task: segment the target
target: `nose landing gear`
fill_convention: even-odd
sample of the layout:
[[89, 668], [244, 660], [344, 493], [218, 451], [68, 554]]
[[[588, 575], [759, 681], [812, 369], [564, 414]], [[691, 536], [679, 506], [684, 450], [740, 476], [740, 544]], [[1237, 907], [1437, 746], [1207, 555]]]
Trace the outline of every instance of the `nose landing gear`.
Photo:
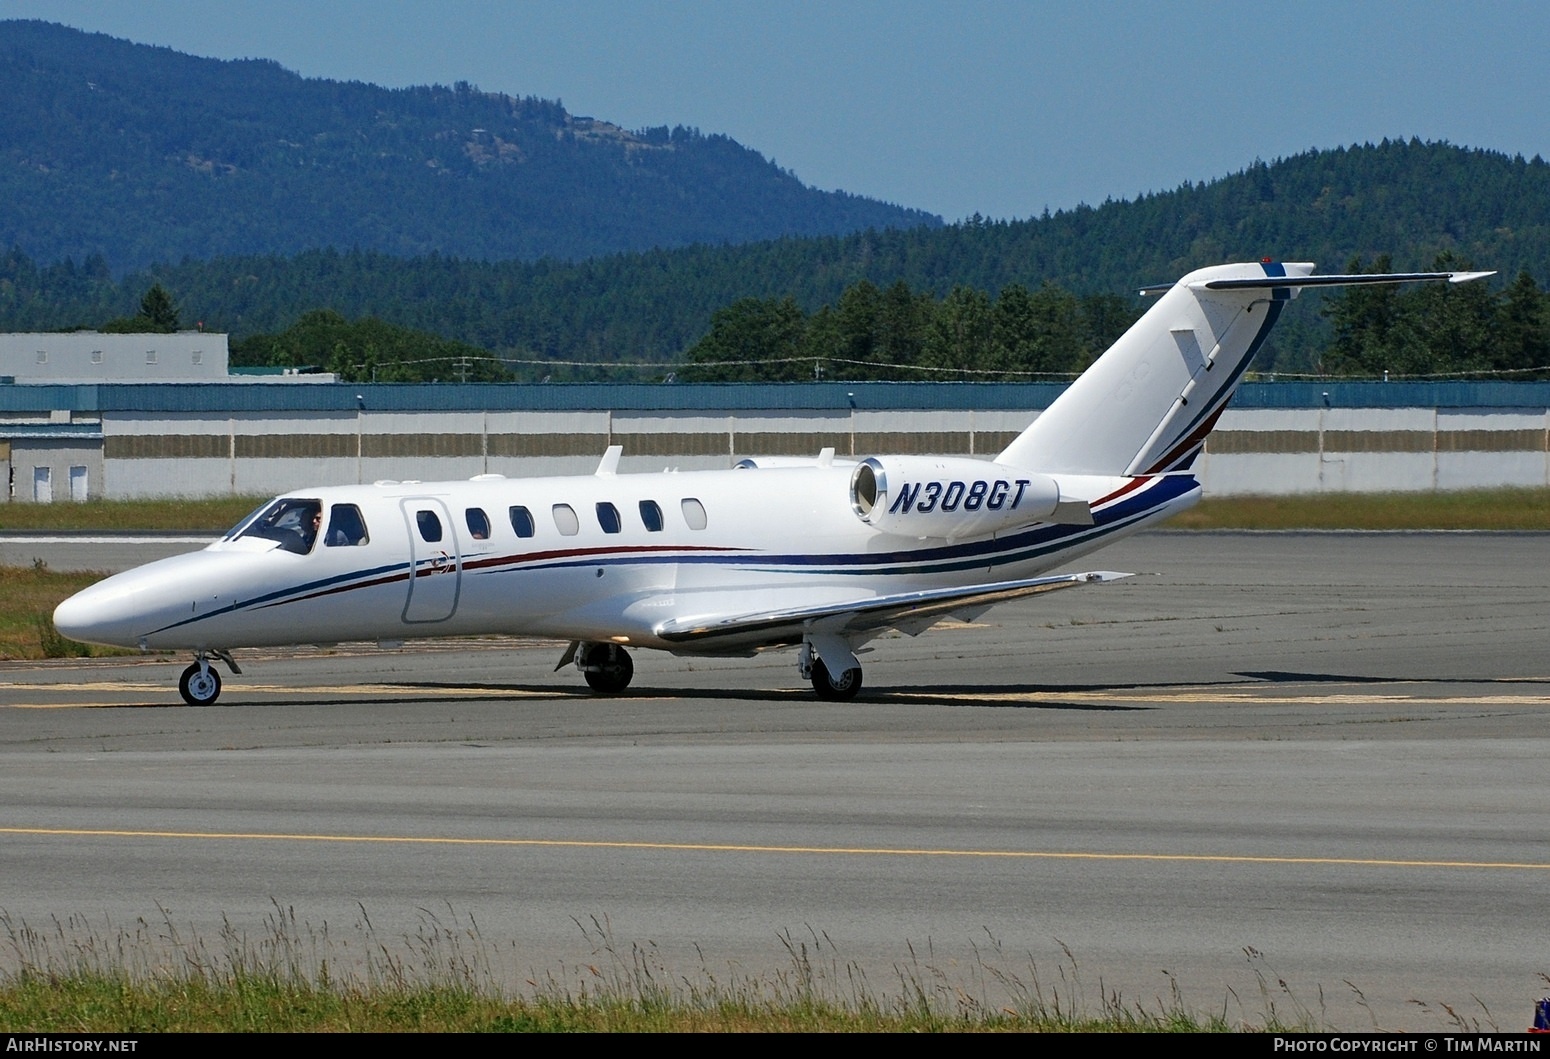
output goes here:
[[179, 681], [179, 693], [188, 705], [200, 707], [213, 705], [221, 693], [222, 683], [220, 675], [210, 664], [211, 657], [224, 661], [234, 674], [240, 675], [241, 671], [228, 651], [222, 650], [196, 651], [195, 662], [184, 670]]

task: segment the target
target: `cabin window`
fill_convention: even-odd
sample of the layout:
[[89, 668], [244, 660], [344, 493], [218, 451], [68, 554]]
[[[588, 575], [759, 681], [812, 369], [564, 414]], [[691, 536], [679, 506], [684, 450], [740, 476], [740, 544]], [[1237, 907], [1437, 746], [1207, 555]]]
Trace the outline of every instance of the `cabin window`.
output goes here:
[[352, 504], [336, 504], [331, 507], [329, 526], [324, 539], [325, 546], [332, 547], [365, 545], [369, 539], [363, 518], [358, 507]]
[[320, 501], [311, 499], [283, 498], [273, 502], [250, 519], [233, 539], [253, 538], [274, 541], [283, 549], [298, 554], [306, 554], [311, 551], [320, 530], [322, 506]]
[[524, 506], [511, 506], [509, 510], [509, 517], [513, 530], [519, 538], [532, 538], [535, 534], [536, 528], [531, 512]]
[[571, 506], [564, 504], [555, 504], [552, 508], [552, 514], [556, 527], [561, 534], [567, 536], [572, 536], [578, 534], [580, 527], [579, 518]]
[[432, 510], [421, 510], [416, 513], [416, 520], [420, 535], [425, 542], [430, 543], [441, 542], [443, 535], [443, 528], [440, 519]]
[[601, 502], [596, 505], [596, 512], [599, 524], [605, 533], [614, 534], [621, 532], [622, 522], [619, 511], [612, 503]]
[[685, 521], [691, 530], [704, 530], [707, 525], [707, 515], [704, 507], [699, 500], [692, 498], [686, 498], [681, 500], [681, 508]]
[[472, 540], [487, 540], [490, 535], [490, 522], [485, 512], [479, 508], [467, 508], [465, 514], [466, 523]]
[[653, 500], [644, 500], [639, 503], [640, 516], [645, 527], [649, 532], [659, 532], [663, 530], [664, 524], [663, 516], [660, 506]]

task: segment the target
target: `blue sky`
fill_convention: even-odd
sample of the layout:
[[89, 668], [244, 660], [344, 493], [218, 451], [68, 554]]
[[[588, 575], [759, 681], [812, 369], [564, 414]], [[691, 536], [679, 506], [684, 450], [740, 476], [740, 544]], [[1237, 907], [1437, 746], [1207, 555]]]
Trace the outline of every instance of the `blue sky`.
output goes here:
[[1053, 4], [991, 0], [859, 2], [519, 2], [515, 0], [335, 0], [328, 4], [290, 0], [0, 0], [4, 18], [39, 18], [209, 57], [269, 57], [300, 74], [397, 86], [466, 80], [485, 90], [561, 99], [569, 110], [631, 127], [681, 124], [728, 135], [774, 159], [809, 184], [881, 198], [959, 219], [974, 213], [1005, 219], [1175, 187], [1304, 150], [1401, 136], [1550, 157], [1549, 3], [1336, 2], [1100, 2]]

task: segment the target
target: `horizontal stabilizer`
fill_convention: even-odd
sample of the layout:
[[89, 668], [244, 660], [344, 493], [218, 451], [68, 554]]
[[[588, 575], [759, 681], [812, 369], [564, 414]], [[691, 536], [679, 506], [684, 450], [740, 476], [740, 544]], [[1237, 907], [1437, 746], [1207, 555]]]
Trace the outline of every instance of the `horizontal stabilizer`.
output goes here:
[[[1471, 271], [1467, 272], [1431, 272], [1376, 274], [1347, 274], [1296, 276], [1292, 275], [1206, 280], [1190, 284], [1191, 288], [1217, 291], [1362, 285], [1371, 284], [1393, 284], [1413, 282], [1434, 282], [1463, 283], [1495, 275], [1496, 271]], [[1141, 295], [1153, 295], [1162, 293], [1173, 288], [1175, 283], [1144, 286], [1138, 290]]]

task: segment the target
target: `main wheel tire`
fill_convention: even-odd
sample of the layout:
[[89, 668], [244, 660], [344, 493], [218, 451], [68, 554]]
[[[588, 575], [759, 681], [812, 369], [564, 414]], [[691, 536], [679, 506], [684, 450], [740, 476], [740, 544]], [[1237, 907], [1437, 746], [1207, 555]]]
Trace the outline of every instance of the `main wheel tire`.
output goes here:
[[594, 691], [603, 694], [616, 694], [625, 690], [631, 682], [633, 675], [633, 663], [627, 652], [622, 648], [612, 644], [595, 644], [587, 648], [583, 657], [584, 675], [587, 683]]
[[823, 701], [847, 701], [856, 697], [863, 684], [862, 671], [859, 666], [845, 671], [838, 680], [833, 679], [828, 669], [821, 659], [814, 659], [811, 669], [811, 678], [816, 694]]
[[196, 663], [190, 665], [183, 673], [179, 682], [179, 692], [189, 706], [212, 706], [220, 695], [222, 686], [219, 673], [212, 667], [206, 667], [202, 670], [200, 665]]

